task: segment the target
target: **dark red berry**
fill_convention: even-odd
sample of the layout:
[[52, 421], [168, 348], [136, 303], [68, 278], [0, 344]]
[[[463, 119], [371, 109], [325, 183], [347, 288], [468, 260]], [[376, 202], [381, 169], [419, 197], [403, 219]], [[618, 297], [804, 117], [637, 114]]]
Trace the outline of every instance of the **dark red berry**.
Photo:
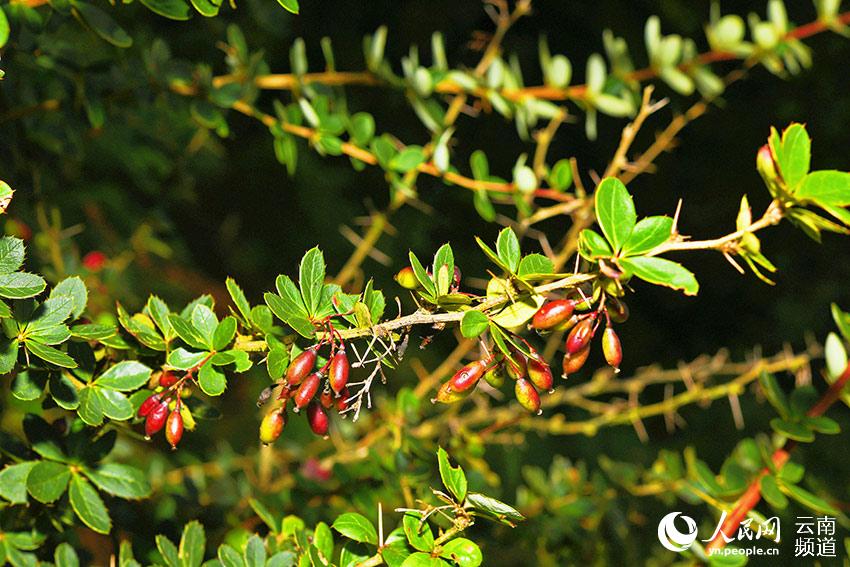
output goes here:
[[168, 388], [175, 384], [178, 380], [178, 376], [170, 370], [163, 370], [159, 378], [159, 385], [164, 388]]
[[593, 335], [595, 316], [590, 316], [578, 323], [570, 332], [565, 342], [565, 349], [568, 354], [573, 354], [578, 352], [588, 345]]
[[487, 361], [483, 360], [477, 360], [461, 368], [448, 382], [454, 392], [465, 392], [475, 386], [484, 373], [487, 366]]
[[552, 372], [548, 364], [542, 360], [536, 357], [529, 357], [527, 367], [527, 372], [529, 378], [536, 388], [545, 391], [552, 390], [554, 381]]
[[575, 353], [565, 355], [563, 361], [563, 373], [562, 377], [566, 379], [570, 375], [580, 370], [584, 365], [589, 357], [590, 349], [590, 343], [584, 349]]
[[323, 377], [320, 373], [316, 372], [309, 375], [305, 378], [298, 388], [293, 397], [296, 406], [296, 410], [305, 407], [314, 397], [318, 391]]
[[140, 406], [137, 413], [137, 417], [146, 417], [156, 407], [161, 403], [161, 395], [157, 393], [154, 393], [144, 400], [144, 401]]
[[301, 353], [290, 363], [285, 376], [285, 380], [290, 384], [300, 384], [304, 379], [314, 368], [317, 357], [316, 347], [311, 347]]
[[160, 401], [147, 415], [145, 423], [145, 435], [149, 438], [161, 430], [165, 424], [168, 414], [168, 404], [164, 402]]
[[88, 270], [92, 272], [98, 272], [104, 268], [108, 260], [106, 254], [101, 251], [96, 250], [86, 254], [83, 258], [82, 261], [83, 266]]
[[540, 330], [549, 330], [554, 328], [571, 317], [575, 307], [575, 302], [570, 299], [562, 299], [549, 302], [543, 305], [535, 314], [532, 319], [531, 327]]
[[324, 408], [329, 409], [334, 406], [334, 396], [331, 390], [326, 388], [321, 392], [319, 400], [321, 404]]
[[165, 431], [166, 439], [174, 450], [176, 447], [182, 438], [184, 430], [184, 425], [182, 416], [179, 409], [179, 402], [178, 407], [172, 411], [168, 417]]
[[331, 389], [338, 394], [344, 389], [348, 381], [350, 368], [349, 362], [344, 349], [340, 349], [332, 358], [329, 369], [328, 378]]
[[461, 271], [458, 266], [454, 266], [454, 269], [452, 285], [451, 287], [452, 291], [456, 291], [459, 289], [462, 277]]
[[349, 400], [351, 396], [347, 387], [343, 389], [338, 398], [336, 398], [336, 408], [338, 412], [342, 412], [348, 408]]
[[316, 435], [323, 436], [327, 435], [329, 424], [329, 419], [327, 414], [321, 406], [317, 403], [313, 402], [307, 406], [307, 419], [311, 429]]

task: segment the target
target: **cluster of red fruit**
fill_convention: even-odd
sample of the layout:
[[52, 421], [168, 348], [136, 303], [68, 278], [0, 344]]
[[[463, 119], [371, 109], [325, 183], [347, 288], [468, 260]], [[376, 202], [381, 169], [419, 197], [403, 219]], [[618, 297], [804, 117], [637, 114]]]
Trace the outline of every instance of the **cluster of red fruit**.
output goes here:
[[[540, 391], [552, 392], [554, 384], [553, 374], [550, 367], [529, 343], [517, 335], [513, 335], [512, 340], [524, 345], [524, 353], [512, 345], [508, 345], [509, 355], [501, 353], [489, 355], [466, 365], [442, 385], [433, 401], [447, 403], [459, 401], [467, 397], [482, 379], [495, 388], [500, 388], [504, 384], [506, 375], [514, 380], [514, 395], [521, 406], [532, 413], [541, 414]], [[622, 350], [619, 338], [611, 325], [611, 321], [622, 322], [628, 317], [627, 306], [615, 298], [606, 298], [607, 306], [600, 305], [599, 309], [581, 314], [574, 313], [578, 307], [588, 308], [592, 303], [583, 299], [560, 299], [547, 302], [535, 313], [529, 326], [539, 332], [569, 331], [565, 344], [565, 354], [563, 362], [563, 379], [579, 370], [588, 359], [591, 341], [603, 317], [606, 321], [606, 326], [602, 339], [603, 352], [609, 365], [618, 371], [622, 360]]]
[[145, 418], [145, 435], [147, 439], [154, 435], [164, 428], [166, 439], [174, 450], [182, 438], [184, 430], [184, 420], [181, 411], [183, 404], [181, 397], [182, 380], [169, 370], [163, 370], [159, 377], [158, 382], [163, 391], [154, 393], [144, 400], [139, 408], [137, 414], [139, 418]]
[[[342, 340], [338, 346], [332, 339], [312, 346], [301, 353], [292, 360], [281, 383], [277, 399], [281, 403], [267, 413], [261, 423], [259, 432], [260, 440], [266, 444], [272, 443], [279, 438], [287, 421], [287, 407], [291, 399], [294, 406], [293, 412], [297, 413], [306, 406], [306, 414], [309, 426], [314, 433], [321, 436], [326, 436], [329, 428], [329, 417], [327, 411], [335, 407], [339, 413], [347, 408], [347, 402], [350, 396], [347, 388], [350, 366]], [[326, 342], [331, 347], [328, 361], [319, 369], [314, 371], [318, 358], [320, 347]], [[269, 388], [261, 396], [261, 400], [270, 398], [273, 390]]]
[[623, 358], [621, 342], [611, 322], [624, 322], [628, 317], [628, 309], [624, 303], [613, 297], [607, 297], [597, 310], [581, 314], [575, 312], [577, 307], [589, 305], [588, 300], [560, 299], [547, 302], [533, 316], [530, 328], [540, 331], [569, 331], [564, 347], [566, 353], [563, 360], [563, 379], [581, 369], [589, 357], [592, 341], [603, 317], [606, 325], [602, 338], [603, 354], [608, 364], [618, 372]]

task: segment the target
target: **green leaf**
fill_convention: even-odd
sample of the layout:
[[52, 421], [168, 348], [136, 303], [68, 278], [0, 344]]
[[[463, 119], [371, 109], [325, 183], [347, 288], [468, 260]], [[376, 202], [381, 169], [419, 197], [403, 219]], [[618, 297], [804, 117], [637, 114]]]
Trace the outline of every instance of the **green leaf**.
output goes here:
[[509, 505], [498, 500], [482, 494], [474, 492], [469, 492], [466, 498], [467, 504], [471, 506], [473, 511], [481, 515], [495, 519], [510, 526], [514, 526], [516, 522], [523, 521], [525, 518], [521, 513]]
[[613, 256], [613, 251], [608, 243], [603, 236], [591, 229], [585, 229], [580, 232], [578, 245], [579, 253], [586, 259], [591, 261], [601, 258], [607, 258]]
[[551, 187], [559, 191], [563, 191], [569, 188], [573, 182], [573, 175], [570, 160], [566, 159], [560, 159], [553, 167], [547, 177], [548, 182]]
[[27, 502], [27, 482], [28, 476], [31, 470], [37, 463], [36, 461], [28, 461], [15, 464], [8, 465], [0, 471], [0, 496], [13, 504], [23, 504]]
[[796, 441], [803, 442], [811, 442], [815, 440], [815, 435], [810, 429], [799, 423], [781, 419], [782, 418], [773, 418], [770, 422], [771, 427], [778, 433]]
[[224, 567], [245, 567], [244, 560], [237, 550], [227, 544], [223, 544], [218, 548], [217, 557]]
[[198, 521], [194, 520], [184, 526], [182, 535], [179, 546], [178, 555], [181, 561], [182, 567], [199, 567], [203, 561], [205, 549], [206, 541], [205, 533], [204, 529]]
[[595, 204], [597, 221], [614, 252], [617, 253], [628, 240], [636, 224], [636, 213], [632, 197], [621, 181], [615, 178], [605, 178], [598, 186], [595, 193]]
[[464, 313], [460, 327], [462, 335], [467, 338], [473, 338], [478, 336], [485, 332], [489, 325], [489, 321], [486, 315], [479, 311], [475, 310], [469, 310]]
[[[4, 11], [0, 8], [0, 48], [3, 48], [6, 44], [10, 35], [10, 29], [8, 21]], [[11, 190], [9, 190], [8, 185], [4, 182], [0, 182], [0, 186], [3, 190], [2, 195], [4, 198], [11, 194]], [[1, 73], [0, 77], [2, 77]]]
[[469, 539], [463, 538], [456, 538], [443, 545], [440, 554], [441, 557], [451, 560], [460, 567], [478, 567], [483, 562], [483, 556], [478, 545]]
[[677, 263], [665, 259], [653, 257], [637, 257], [633, 258], [623, 258], [619, 260], [621, 266], [639, 278], [650, 283], [661, 285], [681, 290], [687, 295], [696, 295], [699, 289], [699, 285], [693, 273]]
[[389, 165], [390, 169], [403, 173], [410, 171], [416, 168], [420, 165], [425, 162], [425, 155], [423, 149], [417, 146], [408, 146], [390, 159]]
[[51, 397], [62, 408], [68, 410], [76, 410], [79, 405], [79, 399], [77, 389], [71, 380], [63, 374], [53, 373], [50, 378], [49, 384]]
[[773, 374], [763, 371], [759, 377], [759, 381], [762, 391], [770, 404], [779, 414], [782, 418], [786, 418], [792, 413], [786, 396]]
[[0, 297], [4, 297], [14, 299], [18, 299], [34, 297], [44, 291], [46, 287], [46, 282], [41, 276], [25, 272], [16, 272], [7, 274], [0, 274]]
[[521, 278], [526, 278], [532, 276], [542, 276], [552, 274], [554, 270], [554, 264], [549, 258], [541, 254], [534, 253], [524, 256], [520, 262], [517, 273]]
[[403, 518], [403, 529], [407, 539], [411, 546], [417, 550], [427, 552], [434, 550], [434, 539], [432, 531], [427, 521], [421, 521], [419, 517], [411, 513], [406, 513]]
[[219, 5], [210, 0], [190, 0], [192, 5], [198, 13], [205, 17], [213, 17], [219, 14], [221, 0], [215, 0], [219, 2]]
[[793, 189], [808, 172], [810, 165], [811, 142], [804, 126], [800, 124], [792, 124], [782, 132], [781, 149], [778, 153], [777, 158], [782, 176], [788, 187]]
[[183, 0], [140, 0], [143, 5], [153, 12], [164, 17], [174, 20], [187, 20], [191, 18], [191, 13], [190, 6]]
[[279, 523], [278, 521], [274, 516], [262, 503], [254, 498], [249, 498], [249, 504], [262, 521], [269, 527], [272, 532], [276, 534], [280, 531], [278, 529]]
[[176, 334], [169, 318], [170, 310], [166, 303], [157, 296], [151, 295], [148, 300], [146, 308], [154, 322], [159, 329], [165, 339], [169, 341], [176, 336]]
[[432, 272], [437, 283], [437, 287], [438, 295], [444, 295], [448, 294], [454, 275], [454, 258], [452, 249], [450, 244], [446, 243], [439, 248], [435, 254], [432, 266]]
[[101, 490], [111, 495], [127, 499], [140, 499], [149, 496], [151, 492], [151, 487], [144, 472], [136, 467], [118, 463], [106, 463], [94, 468], [84, 468], [84, 474]]
[[400, 567], [447, 567], [448, 563], [437, 557], [432, 557], [429, 553], [421, 552], [416, 552], [407, 557]]
[[8, 274], [17, 271], [23, 264], [25, 256], [25, 249], [23, 240], [19, 238], [9, 236], [0, 237], [0, 274]]
[[844, 345], [836, 333], [829, 333], [825, 342], [824, 349], [828, 375], [833, 381], [841, 376], [848, 368], [848, 356]]
[[313, 539], [313, 544], [321, 553], [324, 559], [329, 563], [333, 558], [334, 542], [331, 530], [325, 522], [318, 522], [314, 530]]
[[247, 567], [262, 567], [265, 565], [266, 557], [266, 551], [262, 539], [256, 535], [252, 535], [248, 540], [245, 546], [244, 555], [245, 563]]
[[102, 387], [120, 391], [131, 391], [139, 388], [148, 382], [152, 371], [149, 367], [137, 361], [122, 361], [109, 368], [95, 380], [95, 384]]
[[490, 175], [489, 172], [489, 163], [485, 153], [481, 150], [475, 150], [470, 157], [470, 165], [473, 176], [476, 180], [488, 180]]
[[440, 446], [437, 454], [438, 458], [439, 470], [442, 481], [444, 485], [455, 498], [458, 503], [463, 503], [466, 496], [467, 488], [467, 481], [466, 476], [463, 470], [460, 466], [452, 467], [449, 461], [449, 457], [446, 451]]
[[0, 337], [0, 375], [2, 375], [12, 371], [17, 363], [18, 356], [18, 352], [20, 345], [19, 341], [16, 339], [9, 340], [4, 337]]
[[231, 342], [235, 336], [237, 326], [237, 322], [235, 318], [231, 316], [227, 316], [218, 323], [213, 336], [212, 345], [215, 350], [220, 351], [225, 349]]
[[111, 528], [111, 521], [107, 510], [100, 496], [87, 480], [81, 476], [74, 475], [71, 481], [69, 490], [70, 502], [77, 515], [88, 527], [99, 533], [108, 534]]
[[157, 535], [155, 539], [157, 547], [165, 563], [169, 567], [181, 567], [177, 548], [165, 535]]
[[132, 404], [126, 396], [120, 392], [114, 390], [101, 388], [97, 390], [103, 414], [114, 420], [121, 421], [127, 420], [133, 417], [134, 412]]
[[251, 307], [243, 291], [233, 278], [229, 277], [226, 280], [226, 287], [233, 302], [238, 312], [246, 322], [251, 322]]
[[98, 426], [103, 423], [104, 413], [104, 402], [100, 393], [99, 389], [89, 386], [79, 390], [79, 401], [78, 414], [84, 423], [93, 426]]
[[177, 348], [170, 353], [167, 360], [169, 366], [178, 370], [188, 370], [200, 364], [210, 354], [207, 352], [196, 353], [188, 351], [182, 348]]
[[826, 501], [806, 490], [794, 484], [781, 483], [781, 488], [785, 493], [805, 507], [819, 513], [826, 514], [833, 516], [838, 516], [840, 512]]
[[794, 193], [795, 197], [801, 200], [814, 202], [816, 204], [823, 204], [841, 207], [850, 205], [850, 173], [831, 170], [816, 171], [806, 175], [801, 184]]
[[299, 270], [299, 283], [304, 304], [309, 315], [316, 315], [319, 310], [323, 286], [326, 273], [326, 269], [323, 254], [318, 247], [314, 247], [306, 252], [301, 262]]
[[117, 332], [117, 328], [111, 325], [93, 324], [79, 324], [70, 328], [71, 336], [82, 339], [86, 341], [100, 341], [114, 336]]
[[491, 200], [486, 190], [478, 189], [473, 193], [473, 205], [480, 216], [487, 222], [493, 222], [496, 216], [496, 212]]
[[436, 287], [431, 277], [429, 277], [424, 267], [414, 253], [410, 250], [409, 255], [410, 263], [416, 277], [419, 282], [423, 287], [432, 297], [437, 295], [436, 291]]
[[48, 373], [32, 369], [34, 370], [21, 371], [17, 373], [12, 383], [11, 388], [12, 395], [19, 400], [28, 401], [36, 400], [42, 395], [47, 384], [48, 377]]
[[216, 396], [220, 395], [224, 392], [226, 385], [225, 375], [219, 371], [211, 364], [206, 364], [200, 368], [198, 375], [198, 383], [202, 391], [209, 396]]
[[65, 368], [76, 368], [77, 364], [71, 357], [62, 351], [31, 338], [24, 343], [28, 351], [43, 360], [58, 366]]
[[841, 310], [837, 304], [833, 303], [831, 306], [831, 312], [835, 323], [845, 340], [850, 341], [850, 313], [846, 313]]
[[48, 503], [58, 500], [66, 490], [71, 474], [70, 470], [67, 465], [47, 460], [38, 462], [34, 465], [28, 474], [26, 484], [28, 492], [39, 502]]
[[107, 13], [94, 5], [74, 0], [72, 3], [73, 8], [78, 12], [79, 16], [92, 31], [109, 43], [117, 47], [126, 48], [132, 46], [132, 39], [122, 27]]
[[781, 510], [787, 507], [788, 501], [786, 497], [780, 490], [775, 477], [770, 475], [766, 475], [761, 478], [760, 485], [761, 493], [765, 500], [773, 507]]
[[357, 542], [377, 545], [377, 533], [374, 527], [369, 520], [360, 514], [348, 512], [341, 515], [334, 521], [332, 527], [344, 536]]
[[519, 266], [521, 254], [519, 242], [517, 236], [511, 228], [505, 228], [500, 231], [497, 239], [496, 248], [498, 256], [501, 261], [508, 269], [512, 273], [516, 273]]
[[197, 304], [192, 311], [191, 322], [198, 336], [202, 339], [204, 344], [207, 349], [212, 349], [213, 336], [218, 325], [218, 320], [212, 309], [207, 306], [202, 304]]
[[375, 132], [375, 121], [371, 114], [364, 112], [360, 112], [353, 114], [350, 118], [350, 126], [352, 141], [357, 145], [366, 148], [374, 136]]
[[636, 224], [629, 238], [623, 246], [622, 252], [624, 256], [637, 256], [650, 251], [670, 239], [673, 226], [673, 219], [666, 216], [651, 216], [643, 219]]
[[54, 559], [56, 567], [79, 567], [79, 559], [75, 550], [69, 543], [61, 543], [56, 548], [54, 552]]
[[294, 14], [299, 14], [299, 4], [298, 0], [278, 0], [278, 3], [286, 10]]
[[199, 349], [206, 350], [208, 346], [198, 331], [183, 317], [173, 313], [169, 313], [168, 320], [176, 334], [184, 343], [191, 347]]

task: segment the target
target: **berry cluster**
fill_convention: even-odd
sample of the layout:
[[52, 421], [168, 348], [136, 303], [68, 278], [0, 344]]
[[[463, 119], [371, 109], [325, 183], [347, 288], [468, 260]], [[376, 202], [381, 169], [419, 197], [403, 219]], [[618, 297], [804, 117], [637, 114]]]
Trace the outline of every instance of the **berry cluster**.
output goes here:
[[189, 372], [181, 378], [169, 370], [165, 369], [160, 374], [158, 380], [160, 391], [154, 393], [147, 397], [138, 409], [137, 416], [145, 419], [145, 435], [147, 440], [164, 428], [166, 439], [174, 450], [182, 438], [184, 429], [183, 403], [182, 399], [184, 382], [192, 376]]
[[[276, 406], [267, 413], [261, 423], [259, 432], [260, 440], [266, 444], [272, 443], [279, 438], [287, 422], [287, 408], [291, 400], [293, 413], [299, 413], [304, 407], [310, 429], [317, 435], [326, 437], [329, 426], [329, 417], [327, 411], [335, 408], [339, 413], [347, 409], [347, 403], [350, 397], [347, 386], [350, 370], [344, 342], [329, 322], [325, 325], [328, 330], [326, 338], [306, 349], [292, 360], [281, 382], [274, 387], [267, 388], [258, 401], [259, 406], [272, 397], [275, 388], [279, 388]], [[320, 351], [325, 345], [329, 350], [327, 361], [316, 371], [317, 364], [320, 360]]]

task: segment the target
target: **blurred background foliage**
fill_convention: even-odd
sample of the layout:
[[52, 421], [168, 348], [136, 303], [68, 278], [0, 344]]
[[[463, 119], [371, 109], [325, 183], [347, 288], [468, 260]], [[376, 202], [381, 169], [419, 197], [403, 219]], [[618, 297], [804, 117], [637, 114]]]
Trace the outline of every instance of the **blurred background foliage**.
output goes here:
[[[202, 292], [213, 292], [224, 305], [223, 281], [233, 275], [256, 303], [278, 273], [293, 273], [304, 250], [318, 243], [333, 273], [353, 250], [340, 231], [389, 201], [381, 169], [354, 172], [346, 158], [326, 158], [301, 150], [296, 174], [290, 178], [275, 158], [269, 133], [255, 121], [232, 113], [226, 138], [194, 142], [198, 130], [182, 97], [161, 91], [146, 73], [144, 58], [155, 37], [166, 42], [173, 58], [210, 64], [214, 73], [226, 72], [218, 42], [224, 41], [228, 23], [240, 25], [252, 50], [261, 49], [272, 72], [288, 72], [292, 40], [303, 36], [310, 62], [321, 66], [320, 38], [332, 37], [339, 70], [363, 69], [362, 37], [384, 24], [389, 28], [387, 59], [398, 62], [411, 44], [428, 45], [432, 31], [442, 30], [453, 66], [477, 62], [473, 31], [493, 28], [477, 1], [305, 1], [297, 18], [267, 0], [249, 0], [213, 19], [195, 18], [189, 23], [167, 21], [134, 4], [120, 7], [116, 17], [135, 40], [128, 50], [112, 48], [70, 22], [34, 51], [53, 55], [73, 70], [60, 80], [26, 49], [4, 53], [0, 86], [0, 176], [17, 190], [6, 231], [24, 236], [32, 228], [28, 265], [56, 281], [67, 274], [82, 273], [94, 293], [89, 311], [111, 312], [116, 299], [136, 309], [152, 291], [179, 305]], [[254, 476], [257, 416], [253, 400], [266, 381], [261, 371], [234, 379], [220, 403], [224, 418], [188, 436], [176, 454], [160, 442], [144, 456], [157, 492], [150, 502], [111, 502], [115, 524], [129, 531], [142, 557], [158, 531], [174, 536], [188, 519], [197, 517], [219, 536], [235, 539], [253, 529], [246, 497], [255, 496], [314, 521], [353, 507], [372, 516], [377, 500], [399, 503], [399, 470], [422, 493], [433, 478], [431, 450], [378, 451], [375, 458], [334, 467], [331, 477], [304, 456], [317, 448], [303, 423], [294, 420], [264, 494]], [[530, 467], [557, 468], [553, 487], [576, 486], [570, 497], [515, 529], [478, 525], [471, 530], [494, 564], [590, 562], [618, 564], [646, 561], [655, 546], [655, 521], [673, 505], [602, 490], [600, 456], [648, 465], [660, 449], [680, 449], [692, 444], [715, 470], [739, 439], [763, 430], [772, 413], [750, 396], [742, 400], [747, 428], [737, 431], [726, 403], [684, 409], [685, 428], [668, 435], [660, 418], [646, 421], [650, 442], [641, 443], [630, 426], [603, 430], [595, 437], [545, 438], [514, 433], [515, 446], [486, 448], [486, 461], [502, 480], [497, 494], [515, 503], [518, 486], [530, 484]], [[708, 114], [686, 128], [673, 152], [659, 159], [657, 173], [641, 177], [630, 186], [641, 214], [672, 214], [682, 198], [681, 230], [700, 238], [729, 233], [743, 192], [758, 211], [768, 202], [753, 162], [771, 126], [804, 121], [815, 143], [813, 168], [850, 169], [847, 141], [850, 113], [846, 71], [850, 42], [836, 35], [821, 35], [808, 41], [814, 50], [814, 67], [785, 82], [760, 69], [730, 88]], [[624, 373], [656, 361], [667, 367], [726, 346], [738, 360], [758, 346], [771, 355], [789, 344], [801, 350], [809, 336], [822, 340], [831, 327], [829, 302], [850, 307], [850, 260], [844, 240], [828, 234], [820, 247], [785, 224], [763, 236], [763, 246], [779, 269], [776, 288], [737, 273], [717, 254], [703, 253], [686, 259], [702, 283], [699, 297], [688, 298], [661, 288], [641, 284], [629, 302], [633, 317], [619, 330], [626, 350]], [[709, 1], [539, 1], [504, 42], [523, 61], [536, 61], [538, 34], [546, 33], [552, 51], [569, 54], [580, 78], [586, 56], [601, 49], [601, 30], [611, 28], [640, 52], [644, 23], [651, 14], [659, 14], [666, 32], [701, 38]], [[406, 206], [391, 219], [398, 232], [382, 237], [377, 248], [393, 260], [389, 266], [368, 259], [363, 268], [389, 296], [403, 295], [390, 276], [405, 264], [408, 248], [424, 256], [449, 240], [466, 277], [484, 277], [486, 264], [472, 237], [493, 241], [500, 227], [480, 220], [466, 191], [423, 176], [419, 182], [420, 197], [430, 210]], [[459, 164], [475, 149], [484, 149], [496, 174], [508, 177], [516, 155], [533, 147], [518, 140], [513, 124], [495, 115], [459, 119], [454, 150]], [[347, 87], [349, 108], [372, 112], [379, 128], [409, 143], [426, 143], [429, 137], [400, 92], [372, 87]], [[624, 121], [602, 117], [598, 141], [589, 142], [580, 123], [562, 128], [549, 151], [555, 158], [576, 156], [581, 170], [602, 171], [615, 148]], [[841, 437], [828, 437], [800, 451], [802, 463], [850, 507], [849, 472]], [[433, 369], [456, 344], [451, 337], [439, 337], [428, 350], [414, 353]], [[443, 443], [472, 459], [485, 449], [448, 430]], [[80, 257], [95, 249], [108, 254], [106, 269], [95, 273], [81, 266]], [[385, 392], [417, 381], [408, 363], [394, 374]], [[814, 12], [807, 1], [788, 5], [792, 21], [809, 22]], [[753, 0], [724, 4], [733, 13], [763, 12], [764, 2]], [[117, 457], [138, 460], [139, 441], [122, 439]], [[666, 108], [640, 134], [645, 143], [671, 114]], [[557, 240], [566, 228], [561, 218], [539, 227]], [[486, 485], [494, 476], [467, 466], [473, 484]], [[109, 93], [103, 106], [86, 104], [89, 89]], [[61, 101], [57, 111], [27, 108], [49, 98]], [[546, 498], [525, 496], [526, 510], [547, 505]], [[671, 109], [683, 111], [688, 101], [673, 94]], [[264, 93], [257, 104], [270, 108], [275, 93]], [[393, 402], [381, 396], [374, 418]], [[538, 80], [529, 64], [527, 81]], [[15, 419], [5, 406], [2, 420]]]

